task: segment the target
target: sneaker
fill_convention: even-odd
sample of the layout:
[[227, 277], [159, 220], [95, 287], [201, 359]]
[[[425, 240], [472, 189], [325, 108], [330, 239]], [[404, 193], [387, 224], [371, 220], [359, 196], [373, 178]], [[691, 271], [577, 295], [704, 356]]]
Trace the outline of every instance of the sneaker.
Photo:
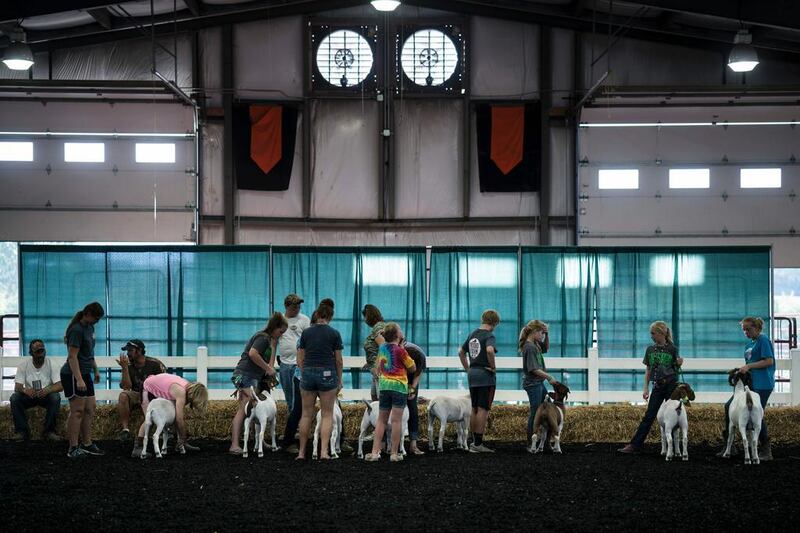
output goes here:
[[98, 456], [102, 456], [106, 453], [100, 449], [95, 443], [88, 445], [81, 445], [80, 447], [84, 452], [88, 454]]
[[480, 453], [495, 453], [495, 451], [489, 448], [484, 444], [482, 443], [481, 445], [475, 446], [475, 449]]
[[192, 445], [187, 442], [186, 441], [183, 445], [184, 450], [188, 452], [196, 452], [200, 451], [200, 448], [196, 446]]
[[390, 457], [390, 462], [400, 462], [404, 460], [404, 456], [402, 454], [398, 453], [396, 454], [392, 454]]
[[15, 442], [20, 442], [29, 440], [29, 436], [27, 434], [16, 432], [13, 437], [12, 440]]
[[634, 454], [638, 454], [640, 450], [634, 446], [630, 444], [629, 444], [624, 447], [617, 450], [618, 453], [627, 454], [631, 455]]
[[119, 440], [124, 442], [130, 440], [131, 436], [131, 431], [127, 428], [123, 428], [120, 432], [118, 436]]
[[381, 458], [380, 454], [374, 454], [370, 453], [365, 456], [365, 461], [370, 462], [375, 462], [380, 460]]
[[284, 449], [286, 452], [292, 454], [298, 454], [299, 452], [299, 448], [297, 444], [292, 444]]
[[354, 450], [352, 446], [350, 445], [345, 441], [343, 441], [340, 446], [341, 452], [346, 453], [352, 453]]
[[67, 453], [67, 457], [71, 459], [76, 459], [88, 457], [88, 453], [81, 448], [77, 446], [69, 449]]
[[43, 439], [49, 441], [56, 442], [61, 441], [61, 437], [54, 432], [50, 431], [43, 433]]

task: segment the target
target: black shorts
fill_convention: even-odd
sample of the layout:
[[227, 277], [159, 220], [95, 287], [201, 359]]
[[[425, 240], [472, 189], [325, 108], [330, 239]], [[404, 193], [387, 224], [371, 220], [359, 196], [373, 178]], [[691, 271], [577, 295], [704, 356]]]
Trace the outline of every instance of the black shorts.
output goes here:
[[75, 397], [80, 398], [87, 398], [95, 396], [94, 383], [92, 374], [80, 374], [86, 386], [85, 391], [78, 390], [75, 377], [72, 373], [61, 373], [61, 381], [65, 398], [70, 399]]
[[493, 402], [496, 388], [495, 386], [480, 386], [478, 387], [470, 387], [470, 396], [473, 409], [477, 408], [481, 408], [489, 411]]

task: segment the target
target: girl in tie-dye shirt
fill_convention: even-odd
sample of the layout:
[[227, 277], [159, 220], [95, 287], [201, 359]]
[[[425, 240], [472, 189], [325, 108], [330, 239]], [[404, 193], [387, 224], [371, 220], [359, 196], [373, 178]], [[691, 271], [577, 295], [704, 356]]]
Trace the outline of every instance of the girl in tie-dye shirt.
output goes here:
[[374, 436], [372, 453], [366, 456], [366, 461], [376, 461], [380, 459], [380, 450], [387, 424], [391, 415], [391, 425], [393, 429], [391, 437], [391, 453], [390, 460], [394, 462], [403, 460], [403, 456], [398, 451], [403, 432], [402, 423], [403, 412], [407, 402], [408, 386], [407, 374], [415, 372], [416, 368], [413, 360], [400, 344], [403, 339], [403, 334], [398, 324], [389, 322], [383, 331], [382, 336], [385, 343], [380, 346], [376, 363], [380, 383], [379, 406], [380, 412]]

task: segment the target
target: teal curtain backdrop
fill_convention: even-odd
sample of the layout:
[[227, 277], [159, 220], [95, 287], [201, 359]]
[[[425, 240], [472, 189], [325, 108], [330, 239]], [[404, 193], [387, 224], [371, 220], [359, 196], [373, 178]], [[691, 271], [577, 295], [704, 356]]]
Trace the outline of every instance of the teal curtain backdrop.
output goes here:
[[[20, 246], [20, 302], [23, 346], [33, 338], [43, 338], [51, 355], [67, 355], [62, 336], [68, 320], [89, 301], [100, 301], [108, 315], [96, 328], [97, 355], [115, 355], [129, 338], [142, 338], [153, 356], [193, 355], [199, 345], [208, 346], [210, 355], [238, 356], [250, 336], [265, 324], [272, 310], [283, 310], [283, 298], [294, 291], [306, 299], [302, 311], [309, 316], [321, 298], [331, 297], [336, 303], [333, 325], [341, 332], [347, 356], [364, 356], [362, 343], [369, 331], [360, 313], [366, 303], [378, 306], [386, 320], [399, 322], [409, 340], [422, 346], [429, 355], [454, 357], [470, 332], [479, 326], [482, 311], [493, 308], [502, 319], [496, 331], [499, 357], [517, 357], [518, 333], [526, 321], [537, 318], [550, 324], [551, 347], [547, 357], [583, 357], [596, 341], [601, 357], [641, 357], [650, 341], [649, 324], [662, 319], [672, 327], [681, 354], [691, 357], [739, 357], [745, 340], [737, 322], [747, 314], [770, 318], [770, 250], [765, 247], [696, 248], [559, 248], [552, 247], [436, 248], [330, 248], [247, 246]], [[641, 387], [641, 372], [602, 371], [600, 385], [603, 390], [635, 390]], [[459, 388], [467, 386], [463, 371], [431, 368], [422, 382], [426, 388]], [[724, 379], [712, 374], [691, 375], [699, 390], [724, 390]], [[498, 388], [519, 389], [520, 373], [514, 369], [498, 372]], [[368, 374], [356, 369], [345, 374], [345, 386], [359, 388], [368, 384]], [[586, 386], [585, 372], [555, 373], [578, 390]], [[229, 371], [209, 372], [211, 386], [225, 386]], [[108, 371], [105, 386], [118, 382], [118, 372]]]

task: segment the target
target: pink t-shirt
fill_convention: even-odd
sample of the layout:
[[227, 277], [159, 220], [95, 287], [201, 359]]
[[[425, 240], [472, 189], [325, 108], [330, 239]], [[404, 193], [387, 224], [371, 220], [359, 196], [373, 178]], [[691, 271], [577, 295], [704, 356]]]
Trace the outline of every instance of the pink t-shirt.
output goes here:
[[174, 384], [177, 384], [185, 389], [189, 385], [189, 381], [179, 376], [166, 373], [151, 375], [143, 382], [143, 389], [159, 398], [162, 398], [175, 401], [175, 399], [168, 389]]

